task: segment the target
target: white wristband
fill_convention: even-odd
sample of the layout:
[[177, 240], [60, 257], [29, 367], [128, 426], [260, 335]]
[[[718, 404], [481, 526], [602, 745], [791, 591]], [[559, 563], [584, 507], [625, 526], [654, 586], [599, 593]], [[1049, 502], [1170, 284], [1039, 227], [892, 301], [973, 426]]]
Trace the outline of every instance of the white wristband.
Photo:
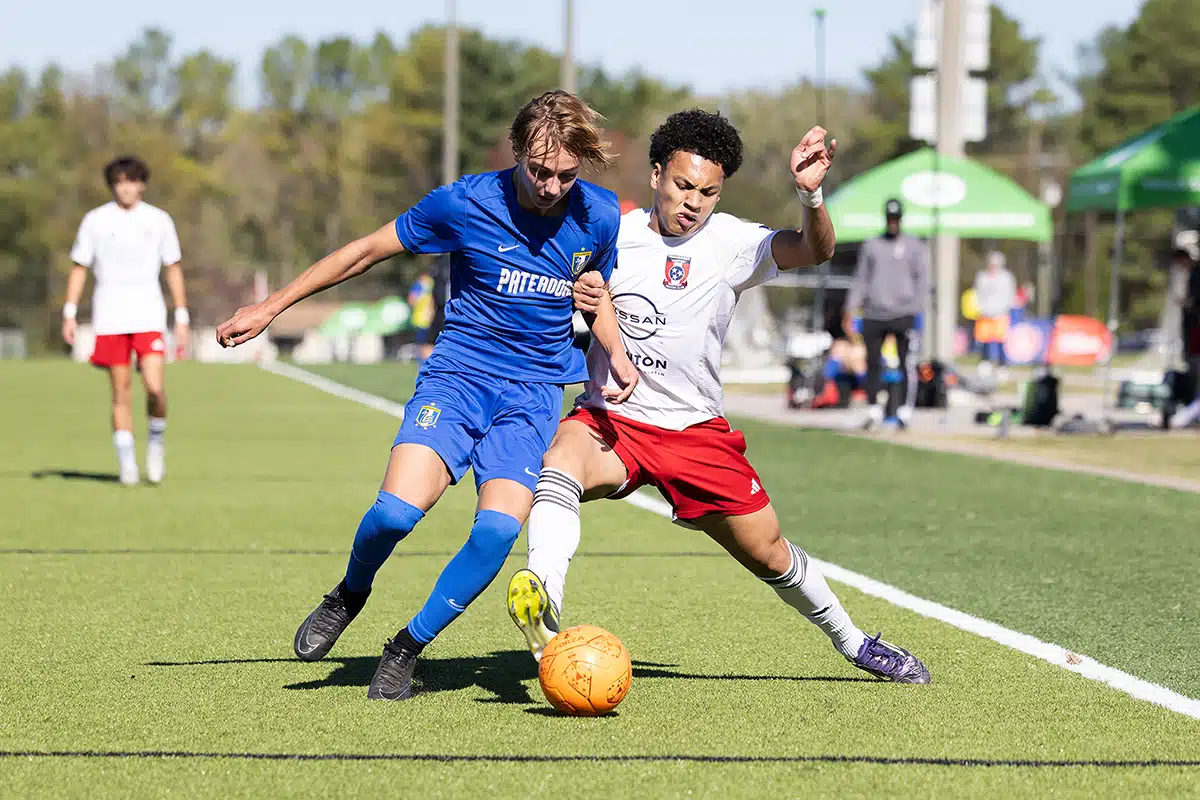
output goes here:
[[174, 312], [174, 320], [177, 325], [189, 325], [190, 321], [190, 315], [187, 308], [183, 307], [177, 307]]
[[64, 319], [72, 320], [76, 318], [78, 309], [77, 304], [68, 302], [64, 304], [62, 311], [62, 315]]
[[810, 208], [817, 208], [821, 206], [823, 202], [822, 188], [820, 187], [811, 192], [796, 187], [797, 194], [802, 204]]

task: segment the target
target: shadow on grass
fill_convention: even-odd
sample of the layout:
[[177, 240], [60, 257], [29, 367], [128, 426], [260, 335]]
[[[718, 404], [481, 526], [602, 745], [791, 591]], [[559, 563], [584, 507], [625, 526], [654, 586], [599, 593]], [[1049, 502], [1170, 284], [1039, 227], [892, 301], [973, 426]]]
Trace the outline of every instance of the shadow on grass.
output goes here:
[[34, 479], [56, 478], [66, 480], [80, 480], [107, 483], [119, 483], [119, 477], [118, 473], [107, 473], [57, 469], [36, 470], [28, 475]]
[[[541, 702], [541, 698], [532, 696], [525, 682], [537, 678], [537, 665], [526, 650], [503, 650], [479, 656], [443, 658], [423, 658], [419, 661], [414, 679], [414, 687], [419, 695], [479, 687], [490, 695], [477, 702], [527, 705]], [[834, 683], [879, 682], [870, 677], [748, 674], [704, 674], [679, 671], [676, 664], [663, 664], [634, 660], [634, 679], [661, 679], [711, 681], [766, 681]], [[311, 667], [318, 670], [321, 664], [334, 667], [325, 677], [283, 685], [287, 690], [312, 690], [330, 687], [368, 687], [380, 659], [376, 656], [327, 658]], [[149, 662], [145, 666], [178, 668], [222, 665], [283, 664], [302, 665], [294, 658], [258, 658], [254, 659], [225, 659], [185, 662]]]

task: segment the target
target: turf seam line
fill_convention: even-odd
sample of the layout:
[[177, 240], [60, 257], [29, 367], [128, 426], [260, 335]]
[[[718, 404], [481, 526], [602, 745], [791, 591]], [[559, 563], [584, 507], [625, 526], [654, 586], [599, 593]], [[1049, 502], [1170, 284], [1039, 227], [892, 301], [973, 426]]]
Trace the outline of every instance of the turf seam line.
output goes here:
[[[1194, 719], [1200, 719], [1200, 700], [1188, 697], [1170, 689], [1101, 663], [1090, 657], [935, 602], [918, 597], [898, 588], [814, 557], [810, 560], [823, 571], [826, 577], [907, 610], [980, 636], [1121, 691], [1135, 698], [1147, 701]], [[379, 397], [342, 385], [294, 366], [276, 363], [261, 363], [262, 368], [340, 397], [364, 404], [403, 419], [403, 407]], [[672, 518], [672, 507], [662, 499], [635, 492], [623, 499], [635, 506], [668, 519]]]
[[1200, 760], [1044, 760], [1022, 759], [898, 757], [854, 755], [768, 756], [683, 754], [660, 755], [640, 754], [618, 755], [536, 755], [393, 753], [288, 753], [157, 751], [0, 751], [0, 759], [61, 758], [100, 759], [195, 759], [293, 761], [376, 761], [466, 763], [576, 763], [683, 762], [717, 764], [826, 763], [837, 764], [869, 764], [893, 766], [914, 766], [1042, 768], [1111, 768], [1200, 767]]

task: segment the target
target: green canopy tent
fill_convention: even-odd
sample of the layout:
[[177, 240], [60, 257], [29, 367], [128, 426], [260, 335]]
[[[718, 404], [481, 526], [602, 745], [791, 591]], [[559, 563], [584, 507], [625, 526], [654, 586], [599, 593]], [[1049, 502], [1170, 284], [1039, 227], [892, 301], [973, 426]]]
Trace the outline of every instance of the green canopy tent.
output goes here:
[[904, 231], [912, 235], [928, 237], [940, 232], [966, 238], [1009, 239], [1039, 242], [1048, 241], [1052, 235], [1051, 215], [1047, 206], [1008, 178], [970, 159], [941, 157], [931, 148], [924, 148], [867, 171], [839, 187], [827, 202], [839, 242], [859, 242], [881, 234], [885, 228], [884, 205], [888, 198], [898, 198], [905, 204]]
[[[879, 235], [885, 230], [884, 205], [888, 199], [897, 198], [904, 203], [904, 231], [912, 236], [931, 237], [940, 232], [962, 238], [1015, 240], [1045, 242], [1052, 238], [1053, 228], [1049, 207], [1005, 176], [971, 159], [941, 156], [933, 148], [923, 148], [874, 168], [841, 185], [826, 201], [839, 243], [860, 242]], [[822, 280], [814, 300], [814, 319], [823, 303], [827, 269], [825, 264], [821, 271]], [[957, 304], [957, 298], [941, 300]]]
[[319, 329], [322, 334], [333, 337], [342, 336], [352, 336], [362, 333], [371, 315], [371, 310], [367, 305], [360, 303], [349, 303], [342, 306], [321, 325]]
[[[1110, 280], [1108, 323], [1114, 342], [1119, 322], [1119, 270], [1123, 257], [1126, 212], [1152, 208], [1173, 208], [1200, 204], [1200, 106], [1195, 106], [1150, 129], [1131, 138], [1075, 171], [1070, 178], [1066, 208], [1068, 212], [1087, 211], [1115, 211], [1116, 225]], [[1105, 373], [1103, 393], [1107, 405], [1112, 370], [1110, 357]]]
[[408, 304], [402, 299], [398, 297], [389, 297], [380, 301], [369, 309], [367, 319], [361, 332], [387, 336], [397, 333], [407, 328], [411, 314]]
[[1075, 171], [1070, 178], [1066, 208], [1068, 212], [1093, 210], [1116, 212], [1116, 236], [1111, 274], [1108, 325], [1115, 334], [1118, 321], [1119, 268], [1123, 256], [1125, 212], [1149, 208], [1173, 208], [1200, 204], [1200, 106], [1196, 106], [1130, 139]]

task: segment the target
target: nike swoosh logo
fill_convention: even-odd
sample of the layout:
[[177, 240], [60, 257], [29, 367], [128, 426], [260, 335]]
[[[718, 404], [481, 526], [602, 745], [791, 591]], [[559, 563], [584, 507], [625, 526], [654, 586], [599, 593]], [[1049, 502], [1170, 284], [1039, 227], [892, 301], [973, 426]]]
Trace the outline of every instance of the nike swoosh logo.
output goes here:
[[526, 467], [525, 469], [524, 467], [524, 472], [528, 475], [534, 478], [538, 478], [539, 476], [530, 470]]
[[307, 629], [300, 638], [299, 647], [297, 648], [302, 654], [306, 655], [311, 653], [317, 649], [317, 645], [311, 643], [308, 637], [308, 633]]
[[520, 244], [516, 244], [506, 247], [502, 246], [498, 246], [498, 252], [502, 253], [510, 251], [520, 247]]

